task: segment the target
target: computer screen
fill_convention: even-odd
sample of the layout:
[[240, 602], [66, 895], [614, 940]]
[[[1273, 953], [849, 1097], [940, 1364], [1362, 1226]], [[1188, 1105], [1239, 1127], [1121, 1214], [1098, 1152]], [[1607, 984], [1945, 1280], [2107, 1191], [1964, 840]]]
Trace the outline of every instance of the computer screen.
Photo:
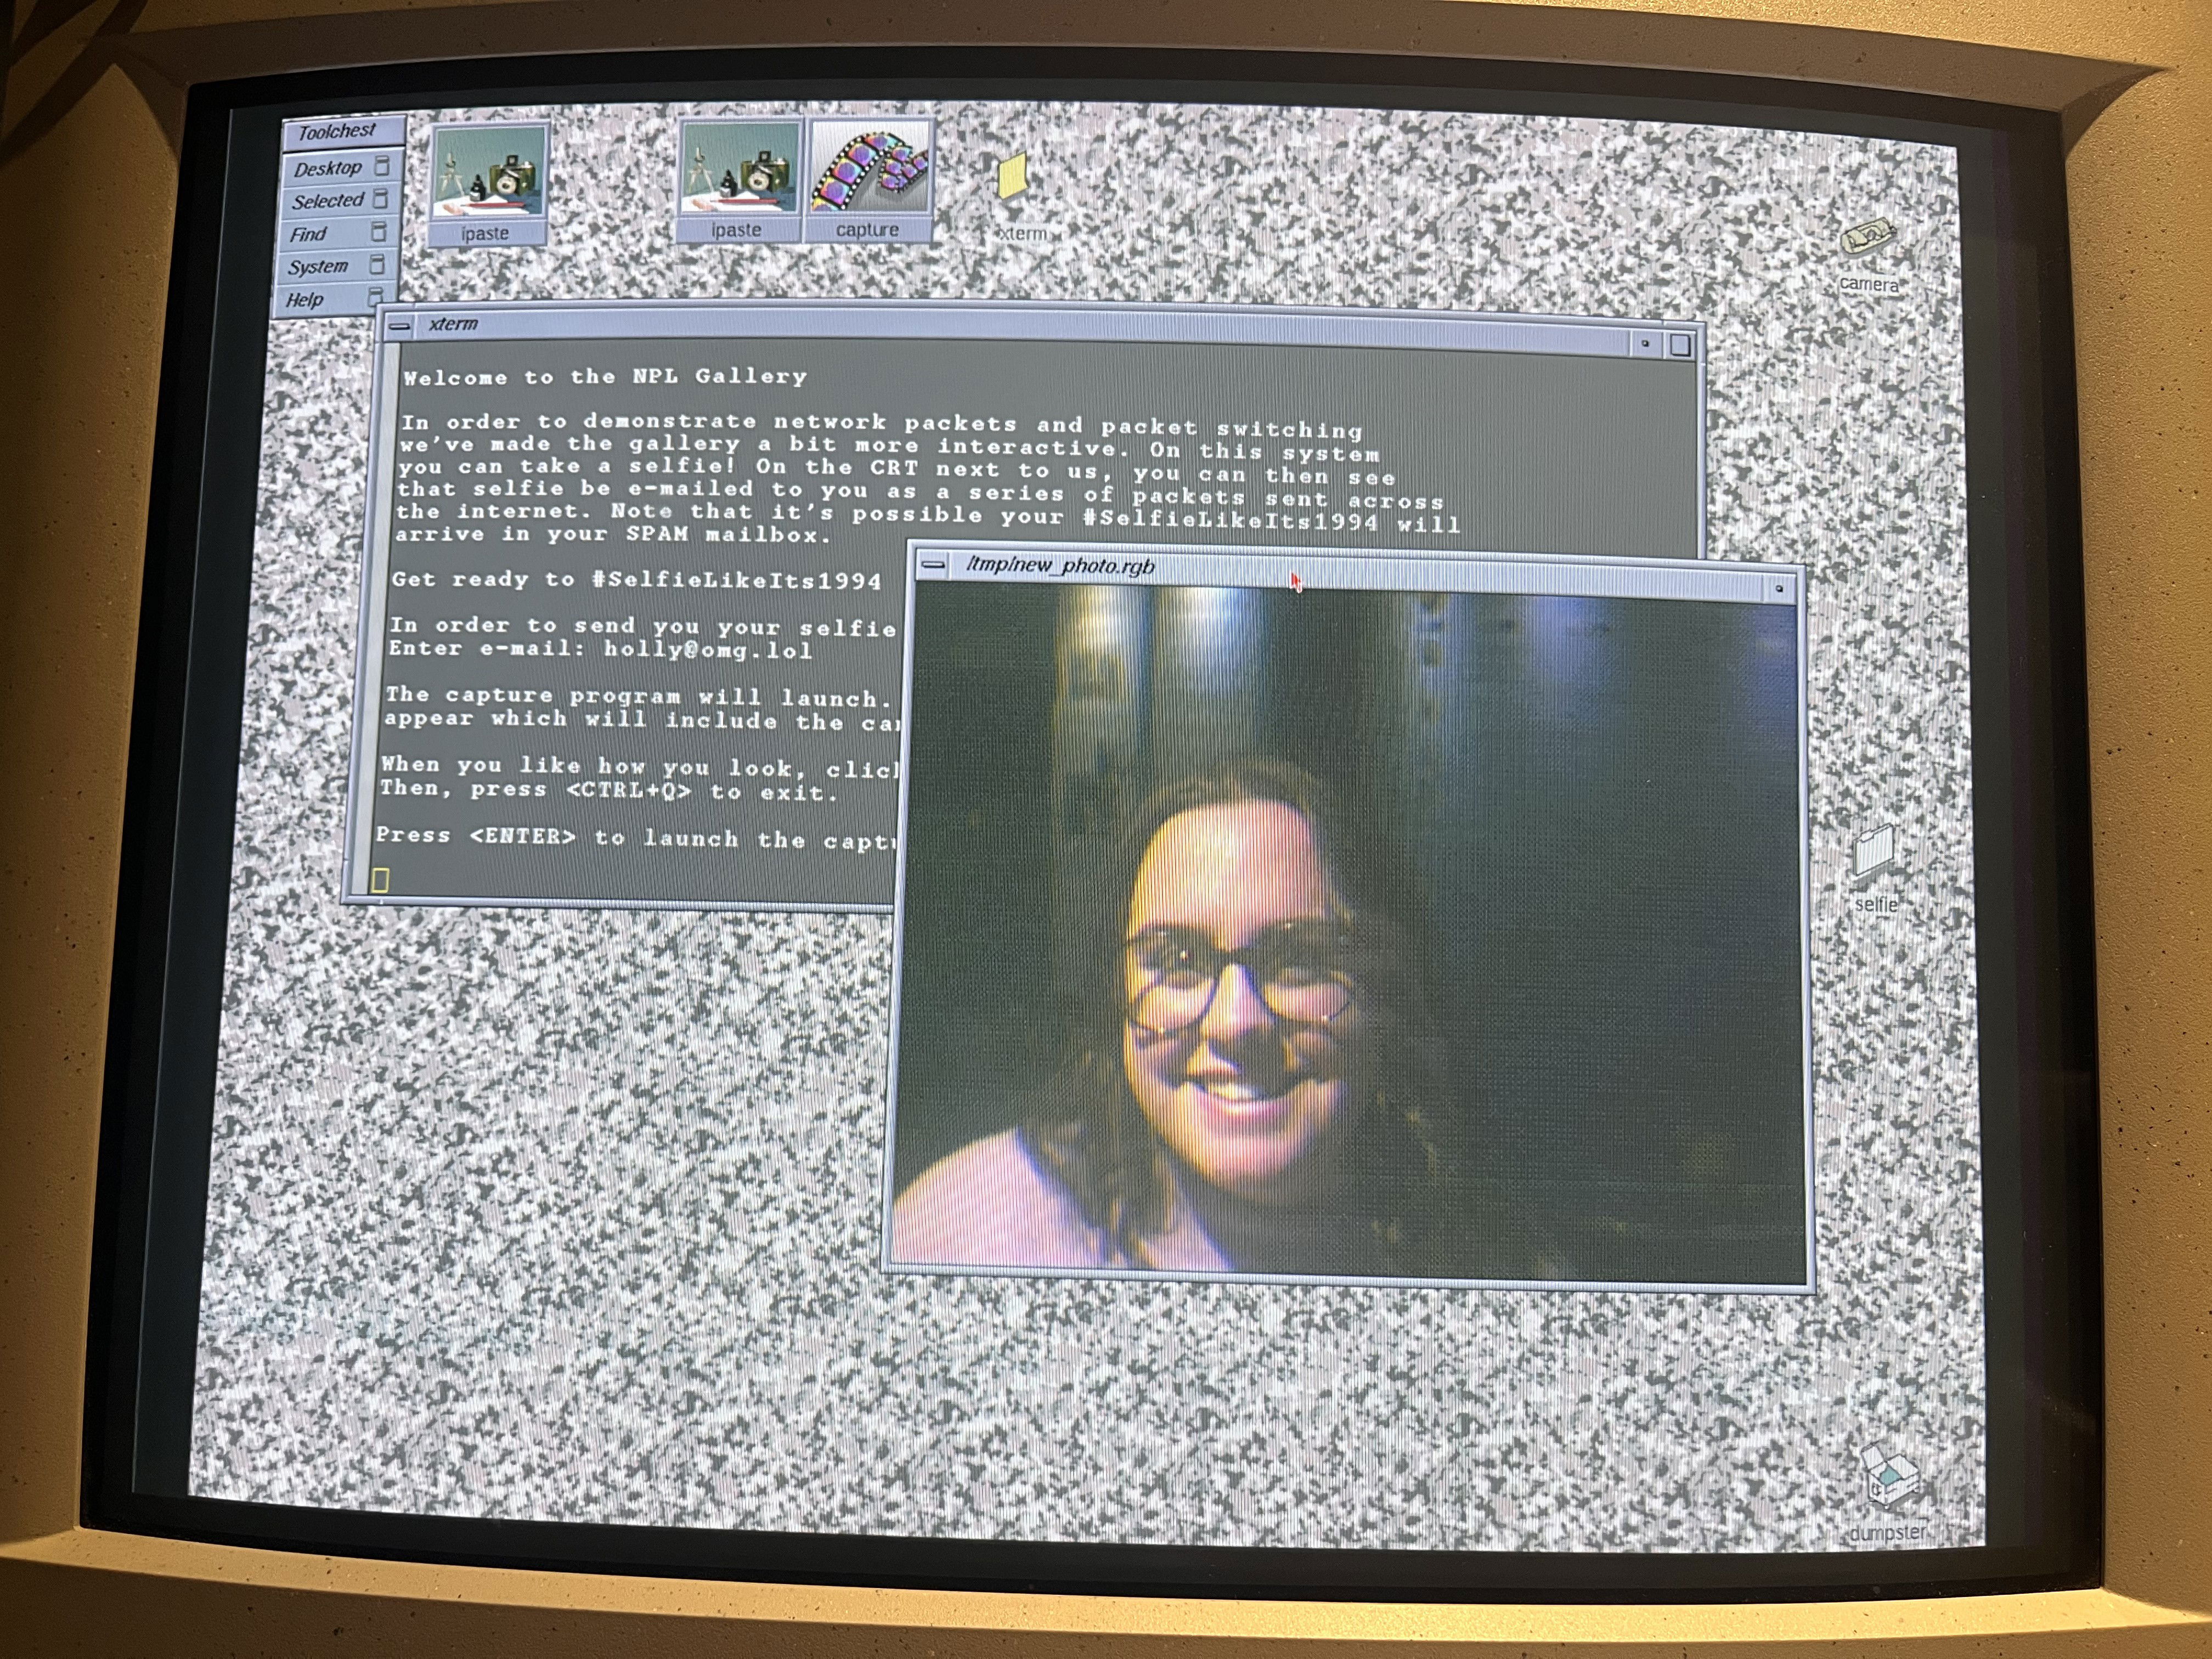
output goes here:
[[916, 1582], [1568, 1591], [2078, 1582], [2094, 1574], [2094, 1164], [2074, 1161], [2087, 977], [2070, 919], [2068, 539], [2035, 462], [2069, 369], [2050, 337], [2055, 136], [1984, 108], [1729, 104], [1645, 81], [1593, 93], [1386, 76], [1292, 82], [1261, 58], [1244, 78], [930, 75], [419, 91], [266, 88], [200, 145], [221, 203], [179, 289], [214, 319], [166, 371], [204, 366], [205, 406], [163, 419], [190, 504], [152, 551], [176, 603], [149, 626], [134, 770], [134, 878], [160, 894], [119, 971], [108, 1184], [117, 1276], [92, 1462], [109, 1525], [481, 1559]]

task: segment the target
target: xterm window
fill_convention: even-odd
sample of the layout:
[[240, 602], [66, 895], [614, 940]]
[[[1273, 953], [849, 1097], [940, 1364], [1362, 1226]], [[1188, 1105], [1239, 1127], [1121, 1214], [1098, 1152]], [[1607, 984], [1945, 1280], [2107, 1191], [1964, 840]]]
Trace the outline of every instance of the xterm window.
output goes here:
[[380, 313], [344, 897], [359, 902], [888, 908], [893, 896], [904, 548], [915, 535], [1206, 544], [1233, 537], [1297, 545], [1696, 559], [1702, 552], [1703, 331], [1692, 324], [1371, 312], [939, 302], [386, 307]]

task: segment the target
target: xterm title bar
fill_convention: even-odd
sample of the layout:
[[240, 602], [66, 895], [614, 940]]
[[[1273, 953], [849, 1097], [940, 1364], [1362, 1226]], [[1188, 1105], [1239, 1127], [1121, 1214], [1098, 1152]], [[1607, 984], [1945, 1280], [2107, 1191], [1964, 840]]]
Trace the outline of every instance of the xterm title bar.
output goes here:
[[1701, 362], [1706, 350], [1704, 326], [1689, 321], [1512, 317], [1468, 313], [1215, 306], [1085, 305], [1050, 302], [945, 301], [721, 301], [509, 302], [465, 306], [386, 306], [379, 312], [379, 337], [388, 343], [583, 338], [852, 337], [1254, 343], [1518, 352]]

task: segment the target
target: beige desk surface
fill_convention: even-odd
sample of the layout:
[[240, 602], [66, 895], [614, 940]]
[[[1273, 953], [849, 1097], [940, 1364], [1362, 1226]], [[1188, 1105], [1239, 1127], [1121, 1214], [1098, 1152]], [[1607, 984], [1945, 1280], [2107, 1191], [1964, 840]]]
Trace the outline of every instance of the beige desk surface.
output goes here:
[[2107, 1590], [2045, 1595], [1753, 1607], [1420, 1607], [1084, 1599], [751, 1586], [486, 1571], [233, 1551], [76, 1528], [93, 1188], [126, 737], [183, 86], [196, 80], [376, 60], [608, 46], [803, 42], [833, 27], [828, 11], [706, 0], [495, 0], [456, 8], [365, 0], [15, 0], [15, 54], [0, 117], [0, 1651], [172, 1654], [719, 1652], [1067, 1654], [1326, 1641], [1377, 1650], [1431, 1643], [1489, 1653], [2212, 1654], [2212, 5], [2194, 0], [1652, 0], [1608, 8], [1396, 0], [1197, 0], [1170, 6], [857, 2], [836, 8], [836, 34], [848, 42], [1124, 42], [1437, 52], [1790, 76], [1996, 100], [2068, 112], [2081, 410], [2102, 1045], [2110, 1526]]

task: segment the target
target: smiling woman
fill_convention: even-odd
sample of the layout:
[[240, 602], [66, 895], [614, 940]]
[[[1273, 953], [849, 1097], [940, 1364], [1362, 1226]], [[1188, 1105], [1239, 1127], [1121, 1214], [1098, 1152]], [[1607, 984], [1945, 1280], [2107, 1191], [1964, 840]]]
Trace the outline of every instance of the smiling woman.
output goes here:
[[1469, 1240], [1492, 1219], [1490, 1206], [1470, 1204], [1414, 942], [1376, 853], [1358, 842], [1315, 779], [1281, 763], [1244, 759], [1187, 777], [1157, 792], [1135, 815], [1112, 872], [1112, 933], [1091, 941], [1089, 1009], [1052, 1084], [1022, 1126], [969, 1145], [922, 1172], [894, 1206], [891, 1258], [902, 1264], [1389, 1276], [1421, 1271], [1441, 1253], [1516, 1278], [1533, 1271]]

